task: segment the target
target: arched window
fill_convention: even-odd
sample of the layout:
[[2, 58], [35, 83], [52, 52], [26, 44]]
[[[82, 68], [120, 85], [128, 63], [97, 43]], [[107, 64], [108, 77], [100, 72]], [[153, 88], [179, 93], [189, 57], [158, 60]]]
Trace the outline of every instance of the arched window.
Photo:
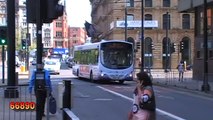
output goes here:
[[168, 29], [166, 28], [170, 29], [171, 22], [170, 21], [170, 15], [168, 14], [163, 14], [163, 29]]
[[163, 7], [170, 7], [170, 0], [163, 0]]
[[152, 20], [152, 15], [150, 14], [146, 14], [145, 16], [145, 20]]
[[190, 15], [188, 14], [183, 14], [182, 17], [182, 29], [190, 29]]
[[191, 58], [191, 53], [192, 55], [191, 50], [191, 45], [190, 38], [186, 37], [184, 37], [181, 42], [182, 42], [182, 46], [180, 46], [181, 48], [180, 47], [181, 51], [181, 58], [179, 59], [186, 61], [187, 66], [189, 63], [190, 65], [192, 61]]
[[162, 42], [162, 49], [163, 57], [162, 55], [163, 58], [162, 59], [163, 69], [167, 69], [165, 68], [169, 69], [171, 66], [171, 59], [170, 61], [171, 57], [169, 50], [169, 46], [171, 43], [171, 41], [169, 37], [168, 39], [165, 37]]
[[152, 7], [152, 0], [145, 0], [145, 7]]
[[153, 58], [152, 45], [153, 43], [151, 38], [150, 37], [146, 37], [144, 43], [145, 44], [144, 47], [144, 58], [145, 56], [144, 60], [144, 64], [145, 68], [149, 69], [153, 67]]
[[[152, 15], [150, 14], [146, 14], [145, 16], [145, 20], [152, 20]], [[144, 28], [147, 29], [153, 29], [149, 27], [150, 28]]]

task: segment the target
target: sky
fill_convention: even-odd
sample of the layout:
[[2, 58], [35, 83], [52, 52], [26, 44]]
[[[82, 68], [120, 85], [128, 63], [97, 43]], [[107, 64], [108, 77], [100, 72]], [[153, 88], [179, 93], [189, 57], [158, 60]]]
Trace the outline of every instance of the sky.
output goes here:
[[86, 21], [91, 22], [91, 16], [90, 18], [91, 10], [91, 6], [89, 0], [66, 0], [66, 7], [68, 19], [68, 25], [71, 27], [84, 27], [85, 20]]

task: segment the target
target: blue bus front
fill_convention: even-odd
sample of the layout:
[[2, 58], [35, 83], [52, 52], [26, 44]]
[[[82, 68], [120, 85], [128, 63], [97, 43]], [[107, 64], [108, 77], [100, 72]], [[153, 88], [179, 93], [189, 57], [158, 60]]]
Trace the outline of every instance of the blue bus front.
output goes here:
[[118, 81], [121, 83], [123, 83], [125, 81], [129, 81], [133, 80], [133, 47], [132, 43], [126, 42], [116, 41], [118, 42], [113, 41], [115, 42], [105, 42], [101, 43], [100, 48], [100, 57], [99, 59], [100, 61], [98, 66], [101, 68], [99, 68], [100, 72], [99, 77], [101, 79]]

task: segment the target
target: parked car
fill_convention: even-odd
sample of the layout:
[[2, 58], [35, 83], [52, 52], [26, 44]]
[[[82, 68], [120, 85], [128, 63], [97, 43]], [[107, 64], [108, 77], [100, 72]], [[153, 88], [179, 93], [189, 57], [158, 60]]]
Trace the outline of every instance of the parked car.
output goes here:
[[68, 65], [68, 67], [72, 68], [73, 67], [75, 63], [74, 60], [69, 60]]
[[73, 57], [68, 57], [65, 61], [66, 64], [68, 64], [70, 60], [73, 60]]
[[61, 63], [57, 60], [52, 59], [48, 59], [44, 61], [44, 69], [48, 70], [50, 73], [51, 74], [60, 74], [60, 71]]

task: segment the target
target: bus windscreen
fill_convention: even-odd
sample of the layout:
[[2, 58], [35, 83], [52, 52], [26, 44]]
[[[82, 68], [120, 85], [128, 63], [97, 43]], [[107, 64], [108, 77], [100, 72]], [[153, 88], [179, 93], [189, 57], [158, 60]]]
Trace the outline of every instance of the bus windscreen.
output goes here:
[[101, 46], [101, 61], [102, 65], [103, 65], [108, 68], [113, 69], [123, 69], [127, 68], [131, 66], [133, 62], [133, 51], [132, 44], [120, 42], [108, 42], [106, 43], [102, 43]]

